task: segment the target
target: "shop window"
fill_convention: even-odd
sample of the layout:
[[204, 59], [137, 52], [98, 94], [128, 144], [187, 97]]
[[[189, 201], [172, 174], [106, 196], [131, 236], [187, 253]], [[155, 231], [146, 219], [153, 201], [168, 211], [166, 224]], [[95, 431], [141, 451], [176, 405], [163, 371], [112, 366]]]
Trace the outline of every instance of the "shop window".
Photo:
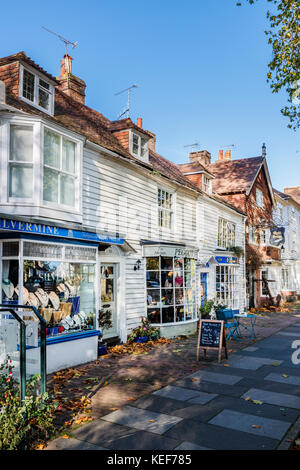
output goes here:
[[78, 205], [78, 180], [77, 176], [78, 164], [76, 156], [76, 146], [75, 142], [69, 140], [60, 135], [45, 129], [44, 134], [44, 155], [43, 178], [43, 198], [44, 202], [57, 205], [62, 205], [74, 208]]
[[[6, 259], [5, 256], [16, 256], [16, 242], [8, 242], [4, 241], [2, 251], [3, 255], [2, 266], [2, 302], [13, 305], [22, 302], [22, 304], [36, 307], [47, 322], [47, 335], [63, 335], [96, 328], [96, 298], [95, 291], [96, 249], [85, 247], [72, 246], [72, 252], [65, 250], [71, 246], [57, 244], [45, 243], [23, 242], [23, 256], [20, 257], [22, 265], [23, 279], [23, 290], [19, 293], [19, 261], [14, 259]], [[83, 261], [84, 255], [83, 248], [93, 251], [93, 261]], [[91, 252], [87, 251], [85, 257], [92, 258]], [[81, 262], [73, 260], [81, 258]], [[72, 258], [67, 257], [72, 254]]]
[[265, 269], [261, 271], [261, 295], [264, 296], [268, 296], [269, 294], [267, 289], [267, 285], [266, 281], [268, 280], [268, 271], [269, 270]]
[[235, 266], [216, 266], [216, 298], [218, 302], [222, 304], [227, 306], [227, 308], [235, 308], [237, 301], [236, 296], [237, 296]]
[[281, 281], [282, 289], [283, 291], [288, 290], [289, 290], [289, 269], [287, 268], [282, 268], [281, 273]]
[[229, 247], [235, 246], [235, 242], [236, 226], [235, 224], [225, 219], [221, 218], [219, 218], [218, 223], [218, 247], [224, 249], [231, 248]]
[[162, 324], [169, 323], [174, 323], [196, 319], [196, 286], [195, 263], [194, 259], [174, 257], [154, 257], [146, 259], [147, 297], [148, 317], [152, 323]]
[[10, 125], [10, 141], [9, 164], [9, 174], [8, 178], [9, 182], [8, 194], [9, 198], [13, 198], [32, 199], [33, 193], [33, 126], [20, 126]]
[[20, 95], [22, 99], [29, 102], [34, 106], [41, 109], [49, 114], [53, 114], [54, 102], [54, 87], [47, 80], [43, 79], [37, 75], [22, 67], [21, 68], [21, 88], [20, 86], [21, 93]]
[[162, 228], [168, 229], [172, 229], [173, 225], [173, 216], [174, 212], [173, 201], [173, 193], [169, 192], [162, 189], [158, 189], [158, 226]]

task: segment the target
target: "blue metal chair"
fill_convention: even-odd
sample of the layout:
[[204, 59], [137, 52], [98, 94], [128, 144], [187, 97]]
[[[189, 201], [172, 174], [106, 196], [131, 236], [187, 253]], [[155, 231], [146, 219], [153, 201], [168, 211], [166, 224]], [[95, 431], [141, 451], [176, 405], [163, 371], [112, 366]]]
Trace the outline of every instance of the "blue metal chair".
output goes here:
[[224, 321], [224, 325], [228, 332], [226, 339], [228, 340], [232, 338], [233, 339], [238, 339], [240, 336], [239, 329], [239, 325], [238, 321], [234, 318], [232, 309], [220, 309], [220, 310], [216, 312], [217, 319], [220, 320]]

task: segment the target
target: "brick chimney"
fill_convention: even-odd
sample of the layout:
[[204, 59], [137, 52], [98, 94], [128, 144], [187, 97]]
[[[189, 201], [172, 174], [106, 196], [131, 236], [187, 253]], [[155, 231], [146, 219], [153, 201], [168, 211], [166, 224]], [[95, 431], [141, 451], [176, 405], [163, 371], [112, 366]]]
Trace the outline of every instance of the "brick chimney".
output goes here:
[[206, 150], [201, 150], [203, 151], [199, 151], [190, 153], [190, 163], [198, 162], [202, 164], [205, 167], [211, 163], [211, 153]]
[[76, 101], [80, 102], [81, 104], [85, 104], [85, 92], [86, 86], [85, 82], [72, 74], [72, 59], [69, 55], [65, 54], [63, 59], [61, 61], [61, 75], [57, 79], [59, 83], [58, 88], [63, 92], [69, 96]]
[[142, 118], [137, 118], [137, 127], [141, 128], [142, 130], [143, 126], [143, 123]]
[[231, 150], [227, 150], [225, 153], [225, 158], [223, 159], [227, 160], [231, 160]]
[[218, 159], [218, 161], [223, 160], [223, 150], [219, 150]]

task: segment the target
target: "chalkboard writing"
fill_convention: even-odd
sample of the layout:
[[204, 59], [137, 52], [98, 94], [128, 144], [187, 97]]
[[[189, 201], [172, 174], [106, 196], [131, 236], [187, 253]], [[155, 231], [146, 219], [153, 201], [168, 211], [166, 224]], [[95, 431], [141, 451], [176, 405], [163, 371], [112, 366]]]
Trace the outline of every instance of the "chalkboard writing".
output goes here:
[[204, 347], [219, 348], [221, 336], [222, 327], [222, 323], [218, 322], [212, 322], [202, 321], [201, 324], [200, 347]]
[[224, 327], [224, 322], [219, 320], [200, 320], [198, 340], [197, 347], [197, 360], [199, 360], [200, 349], [204, 349], [204, 358], [206, 359], [207, 350], [218, 350], [218, 361], [221, 362], [222, 348], [226, 349], [225, 350], [225, 355], [228, 359], [226, 340], [225, 332]]

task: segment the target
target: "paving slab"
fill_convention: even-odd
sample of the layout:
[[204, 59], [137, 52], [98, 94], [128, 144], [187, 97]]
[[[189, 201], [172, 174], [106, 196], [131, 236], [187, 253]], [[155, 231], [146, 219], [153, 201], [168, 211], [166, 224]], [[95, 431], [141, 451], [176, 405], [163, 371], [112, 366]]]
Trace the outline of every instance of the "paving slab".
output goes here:
[[267, 418], [225, 409], [210, 421], [209, 424], [217, 425], [222, 427], [257, 435], [268, 437], [279, 440], [283, 437], [290, 427], [292, 423]]
[[270, 380], [262, 379], [257, 379], [250, 377], [252, 378], [245, 378], [241, 381], [241, 385], [248, 389], [253, 388], [259, 389], [270, 392], [277, 392], [282, 394], [295, 395], [300, 395], [300, 386], [287, 383], [278, 382]]
[[263, 436], [259, 436], [239, 431], [205, 423], [200, 423], [196, 421], [185, 419], [170, 429], [164, 436], [166, 437], [180, 440], [184, 436], [186, 441], [194, 443], [202, 447], [207, 447], [211, 449], [222, 450], [270, 450], [275, 449], [278, 444], [278, 440]]
[[234, 367], [243, 369], [256, 370], [260, 368], [261, 366], [265, 365], [269, 365], [277, 361], [280, 365], [283, 361], [276, 359], [272, 359], [265, 357], [247, 356], [239, 355], [235, 354], [233, 357], [229, 358], [228, 363], [230, 365]]
[[119, 410], [113, 412], [103, 417], [100, 419], [121, 425], [141, 430], [145, 430], [152, 433], [159, 434], [163, 434], [169, 429], [177, 423], [182, 420], [182, 418], [171, 416], [166, 414], [158, 413], [130, 406], [126, 406]]
[[246, 351], [253, 352], [257, 351], [259, 349], [258, 347], [250, 346], [248, 347], [243, 349], [242, 351]]
[[198, 396], [201, 393], [194, 390], [193, 390], [171, 385], [169, 385], [157, 391], [153, 392], [153, 395], [156, 395], [177, 400], [180, 401], [185, 401]]
[[188, 402], [186, 402], [186, 406], [183, 408], [174, 411], [170, 413], [171, 415], [183, 418], [184, 419], [189, 419], [204, 423], [207, 422], [215, 416], [217, 412], [221, 411], [220, 407], [216, 410], [214, 407], [210, 407], [206, 405], [202, 405], [194, 404], [188, 405]]
[[172, 412], [182, 408], [186, 406], [185, 402], [159, 396], [153, 394], [142, 397], [134, 402], [134, 407], [150, 410], [160, 413], [169, 414]]
[[192, 381], [190, 377], [185, 379], [181, 379], [175, 382], [174, 381], [174, 385], [199, 391], [212, 394], [219, 394], [232, 396], [239, 397], [247, 391], [247, 387], [243, 386], [239, 386], [239, 384], [235, 385], [230, 385], [212, 382], [201, 381], [201, 382]]
[[289, 332], [287, 331], [283, 332], [278, 332], [276, 336], [283, 336], [298, 337], [298, 338], [300, 337], [300, 333], [292, 331]]
[[281, 374], [271, 373], [266, 376], [265, 375], [265, 380], [273, 381], [277, 382], [291, 385], [295, 385], [300, 386], [300, 376], [290, 376], [287, 374]]
[[254, 388], [250, 388], [241, 398], [247, 398], [245, 397], [250, 396], [252, 400], [259, 400], [263, 402], [279, 406], [291, 408], [298, 409], [300, 410], [300, 397], [298, 397], [288, 394], [273, 392]]
[[244, 377], [231, 375], [232, 374], [226, 372], [222, 373], [217, 373], [204, 370], [201, 370], [197, 372], [187, 376], [188, 378], [197, 379], [198, 379], [200, 383], [201, 381], [218, 383], [221, 384], [234, 385], [240, 381], [240, 380]]
[[177, 446], [175, 450], [211, 450], [211, 449], [204, 447], [198, 445], [190, 442], [184, 441], [178, 447]]
[[65, 439], [61, 438], [58, 438], [50, 442], [45, 450], [100, 450], [107, 450], [106, 448], [95, 445], [88, 442], [79, 440], [74, 438]]

